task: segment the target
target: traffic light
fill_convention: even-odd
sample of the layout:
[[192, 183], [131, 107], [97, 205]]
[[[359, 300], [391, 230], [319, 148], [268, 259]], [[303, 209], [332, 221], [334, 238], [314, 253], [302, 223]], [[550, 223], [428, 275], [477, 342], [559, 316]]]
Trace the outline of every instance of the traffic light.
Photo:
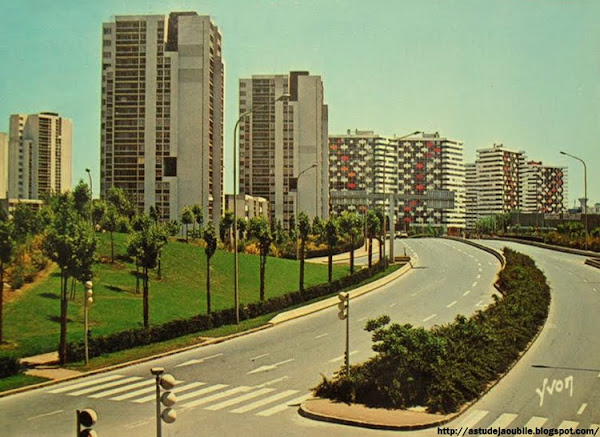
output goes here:
[[348, 316], [348, 315], [349, 293], [339, 293], [337, 298], [341, 301], [338, 303], [338, 307], [340, 310], [338, 313], [338, 318], [341, 320], [345, 320]]
[[93, 303], [93, 291], [92, 286], [93, 288], [93, 284], [90, 280], [85, 283], [86, 292], [85, 290], [85, 305], [89, 305]]
[[77, 423], [78, 437], [96, 437], [99, 435], [92, 428], [96, 423], [98, 418], [97, 414], [94, 410], [90, 409], [86, 409], [82, 410], [77, 410]]
[[[150, 369], [152, 374], [156, 377], [157, 384], [156, 388], [157, 404], [157, 418], [159, 428], [161, 419], [168, 424], [172, 423], [177, 419], [176, 411], [171, 408], [177, 401], [176, 396], [171, 390], [176, 386], [176, 380], [171, 374], [164, 374], [164, 368], [160, 367]], [[160, 412], [160, 404], [167, 408]], [[166, 390], [161, 394], [160, 388]]]

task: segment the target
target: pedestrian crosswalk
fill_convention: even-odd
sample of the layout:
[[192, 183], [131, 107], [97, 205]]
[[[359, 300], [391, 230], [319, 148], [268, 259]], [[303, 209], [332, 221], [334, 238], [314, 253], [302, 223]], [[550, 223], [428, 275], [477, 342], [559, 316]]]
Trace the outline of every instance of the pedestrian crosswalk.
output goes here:
[[597, 420], [586, 421], [582, 420], [577, 421], [562, 419], [555, 419], [527, 414], [505, 413], [495, 413], [487, 410], [473, 409], [462, 416], [454, 422], [449, 425], [453, 427], [473, 429], [474, 428], [508, 429], [524, 427], [535, 431], [536, 428], [573, 429], [587, 429], [596, 430], [600, 428], [600, 423], [590, 423]]
[[[298, 405], [310, 396], [308, 392], [303, 394], [298, 390], [293, 389], [279, 390], [264, 385], [258, 386], [234, 386], [226, 384], [195, 381], [188, 382], [178, 381], [173, 391], [177, 397], [178, 410], [183, 411], [188, 409], [200, 407], [209, 411], [225, 411], [235, 414], [252, 414], [263, 417], [268, 417]], [[156, 399], [155, 378], [144, 378], [136, 376], [117, 375], [102, 376], [66, 384], [47, 390], [48, 393], [70, 396], [85, 396], [91, 399], [103, 399], [119, 402], [125, 401], [140, 404], [150, 403]]]

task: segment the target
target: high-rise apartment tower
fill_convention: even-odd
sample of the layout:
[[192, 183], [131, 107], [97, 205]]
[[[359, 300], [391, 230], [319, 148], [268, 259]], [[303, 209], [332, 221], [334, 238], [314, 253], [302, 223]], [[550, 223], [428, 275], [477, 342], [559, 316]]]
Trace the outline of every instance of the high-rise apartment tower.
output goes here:
[[133, 199], [139, 210], [147, 211], [154, 205], [162, 219], [176, 219], [185, 205], [201, 204], [205, 219], [218, 224], [222, 211], [223, 183], [223, 126], [224, 72], [220, 32], [209, 16], [200, 16], [194, 12], [177, 12], [169, 15], [117, 16], [114, 21], [103, 24], [101, 128], [101, 192], [103, 196], [111, 186], [122, 188]]

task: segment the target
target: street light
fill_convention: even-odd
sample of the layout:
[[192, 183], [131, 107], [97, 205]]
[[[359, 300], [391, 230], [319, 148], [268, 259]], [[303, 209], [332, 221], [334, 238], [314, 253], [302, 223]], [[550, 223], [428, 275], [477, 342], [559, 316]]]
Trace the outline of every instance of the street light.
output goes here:
[[240, 122], [254, 111], [267, 107], [279, 101], [287, 101], [291, 96], [288, 94], [282, 94], [277, 98], [269, 102], [250, 109], [241, 115], [235, 123], [233, 137], [234, 141], [233, 156], [233, 209], [234, 247], [234, 295], [236, 319], [236, 324], [238, 324], [240, 320], [239, 307], [239, 292], [238, 275], [239, 271], [238, 267], [237, 228], [237, 130]]
[[587, 223], [587, 168], [586, 164], [582, 159], [578, 157], [563, 151], [560, 151], [560, 154], [568, 156], [575, 159], [579, 161], [583, 164], [584, 170], [584, 200], [583, 205], [584, 223], [586, 238], [586, 247], [587, 245], [588, 228]]
[[90, 188], [90, 222], [93, 226], [92, 206], [93, 202], [93, 194], [92, 181], [91, 172], [90, 168], [86, 168], [85, 171], [87, 172], [89, 180]]
[[[300, 204], [299, 200], [300, 196], [299, 183], [300, 178], [304, 173], [313, 168], [317, 167], [317, 163], [313, 163], [313, 164], [301, 171], [296, 178], [296, 218], [297, 218], [299, 206]], [[298, 251], [299, 249], [297, 243], [297, 238], [296, 241], [296, 257], [297, 261], [299, 259], [299, 255]]]

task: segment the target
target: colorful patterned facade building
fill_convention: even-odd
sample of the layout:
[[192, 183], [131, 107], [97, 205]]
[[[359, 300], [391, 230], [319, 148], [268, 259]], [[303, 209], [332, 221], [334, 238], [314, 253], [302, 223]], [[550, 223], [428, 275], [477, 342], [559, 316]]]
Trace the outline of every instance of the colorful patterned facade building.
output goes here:
[[566, 167], [560, 167], [543, 165], [542, 162], [529, 161], [524, 164], [522, 171], [522, 190], [521, 203], [523, 212], [546, 213], [561, 213], [565, 211], [567, 203], [566, 195], [567, 171]]

